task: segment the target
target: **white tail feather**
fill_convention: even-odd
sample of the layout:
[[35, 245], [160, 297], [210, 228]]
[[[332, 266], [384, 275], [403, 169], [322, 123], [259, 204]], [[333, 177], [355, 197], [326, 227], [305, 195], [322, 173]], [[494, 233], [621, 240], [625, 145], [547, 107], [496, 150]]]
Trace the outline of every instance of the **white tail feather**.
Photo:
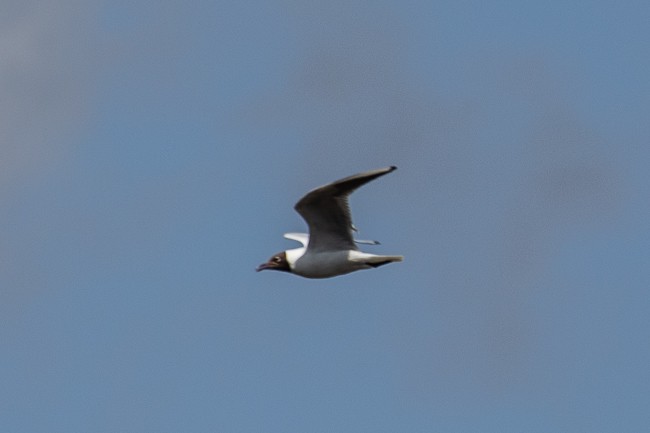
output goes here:
[[366, 253], [359, 251], [349, 251], [348, 258], [350, 261], [367, 263], [371, 264], [375, 263], [398, 262], [403, 261], [404, 257], [400, 255], [378, 255]]

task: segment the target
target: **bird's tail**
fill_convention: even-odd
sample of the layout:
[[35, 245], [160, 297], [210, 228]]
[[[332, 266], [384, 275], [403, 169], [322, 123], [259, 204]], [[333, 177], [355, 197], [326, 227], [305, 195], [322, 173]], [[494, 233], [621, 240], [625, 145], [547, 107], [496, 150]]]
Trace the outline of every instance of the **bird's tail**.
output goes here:
[[393, 256], [377, 256], [366, 262], [369, 266], [376, 268], [383, 265], [394, 262], [399, 262], [403, 261], [403, 256], [395, 255], [391, 255]]
[[398, 255], [377, 255], [360, 252], [356, 252], [356, 254], [350, 256], [350, 260], [364, 263], [372, 267], [377, 267], [393, 262], [399, 262], [403, 261], [404, 256]]
[[375, 257], [371, 258], [370, 262], [399, 262], [403, 261], [404, 257], [400, 255], [378, 255]]

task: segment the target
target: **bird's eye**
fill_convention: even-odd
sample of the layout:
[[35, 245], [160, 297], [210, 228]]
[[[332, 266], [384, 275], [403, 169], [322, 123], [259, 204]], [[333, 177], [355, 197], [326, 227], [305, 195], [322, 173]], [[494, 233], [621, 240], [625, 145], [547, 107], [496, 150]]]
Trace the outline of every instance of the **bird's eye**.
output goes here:
[[275, 256], [273, 259], [274, 262], [279, 263], [281, 262], [281, 258], [279, 256]]

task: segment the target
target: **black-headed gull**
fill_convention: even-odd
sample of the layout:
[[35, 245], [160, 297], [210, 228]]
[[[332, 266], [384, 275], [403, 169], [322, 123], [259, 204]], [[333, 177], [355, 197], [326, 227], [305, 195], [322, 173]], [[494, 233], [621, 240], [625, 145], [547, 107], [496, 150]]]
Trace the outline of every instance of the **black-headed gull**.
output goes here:
[[360, 186], [395, 170], [395, 165], [354, 175], [315, 189], [308, 193], [295, 205], [295, 209], [307, 223], [309, 228], [309, 235], [302, 233], [288, 233], [283, 236], [288, 239], [295, 240], [302, 243], [302, 247], [284, 251], [274, 255], [265, 263], [258, 267], [257, 271], [269, 269], [288, 272], [308, 278], [326, 278], [346, 274], [357, 270], [375, 268], [393, 262], [403, 261], [403, 256], [393, 255], [378, 255], [362, 252], [358, 249], [357, 244], [379, 244], [375, 241], [354, 240], [352, 232], [355, 228], [352, 223], [348, 201], [349, 195]]

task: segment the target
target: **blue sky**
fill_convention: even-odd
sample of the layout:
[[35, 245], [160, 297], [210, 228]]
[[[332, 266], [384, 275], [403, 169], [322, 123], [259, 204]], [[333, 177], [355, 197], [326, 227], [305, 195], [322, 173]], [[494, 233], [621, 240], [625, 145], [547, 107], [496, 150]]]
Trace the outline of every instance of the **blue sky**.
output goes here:
[[[10, 1], [0, 6], [0, 318], [0, 407], [0, 430], [10, 432], [329, 432], [333, 431], [414, 432], [638, 432], [650, 429], [649, 215], [650, 163], [650, 5], [641, 1], [544, 2], [406, 1], [133, 2]], [[371, 252], [405, 255], [405, 262], [328, 280], [309, 280], [282, 273], [253, 271], [274, 252], [294, 246], [281, 234], [306, 227], [291, 207], [307, 190], [349, 174], [394, 164], [400, 169], [352, 195], [353, 217], [362, 237], [382, 241]]]

